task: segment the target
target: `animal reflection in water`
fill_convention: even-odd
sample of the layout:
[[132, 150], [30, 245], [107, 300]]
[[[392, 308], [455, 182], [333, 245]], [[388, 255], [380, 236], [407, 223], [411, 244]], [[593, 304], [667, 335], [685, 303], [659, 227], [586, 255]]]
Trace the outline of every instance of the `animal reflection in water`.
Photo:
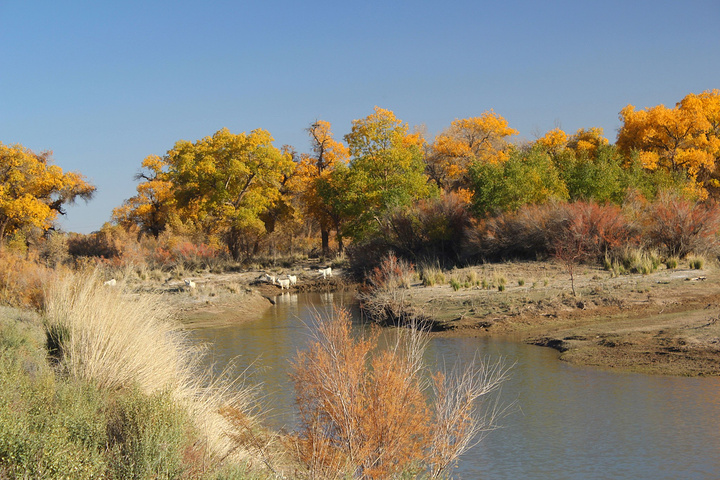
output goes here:
[[298, 304], [298, 294], [294, 293], [287, 292], [283, 292], [275, 297], [276, 304], [281, 304], [295, 306]]
[[[296, 293], [284, 292], [274, 297], [275, 302], [279, 304], [298, 304], [298, 294]], [[334, 304], [335, 300], [334, 293], [332, 292], [322, 292], [317, 294], [319, 298], [322, 305], [330, 305]]]

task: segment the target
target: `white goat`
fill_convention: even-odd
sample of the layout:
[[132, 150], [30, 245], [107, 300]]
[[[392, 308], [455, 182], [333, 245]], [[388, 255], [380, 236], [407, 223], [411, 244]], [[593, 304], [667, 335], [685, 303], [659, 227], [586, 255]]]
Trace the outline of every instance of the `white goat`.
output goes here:
[[289, 289], [291, 281], [288, 279], [277, 279], [277, 283], [280, 285], [281, 289], [282, 290], [286, 288]]
[[288, 279], [289, 280], [291, 285], [296, 285], [297, 283], [297, 276], [295, 275], [287, 275]]
[[185, 279], [184, 282], [188, 288], [193, 289], [197, 288], [196, 287], [196, 283], [193, 281], [189, 279]]
[[115, 278], [112, 279], [104, 282], [105, 287], [106, 286], [112, 287], [116, 286], [117, 282]]
[[322, 269], [318, 269], [318, 273], [322, 274], [324, 280], [327, 277], [332, 276], [332, 268], [330, 267], [329, 267]]
[[265, 275], [265, 279], [271, 283], [274, 284], [276, 283], [276, 277], [272, 275], [266, 274]]

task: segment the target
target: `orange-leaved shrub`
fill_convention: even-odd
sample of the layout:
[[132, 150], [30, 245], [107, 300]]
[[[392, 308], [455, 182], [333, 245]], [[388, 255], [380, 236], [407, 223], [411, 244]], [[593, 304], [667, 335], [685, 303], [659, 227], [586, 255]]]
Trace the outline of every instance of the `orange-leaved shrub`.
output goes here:
[[367, 286], [374, 292], [393, 290], [400, 288], [408, 288], [415, 275], [415, 271], [414, 264], [396, 256], [395, 254], [389, 252], [382, 260], [366, 277]]
[[0, 304], [18, 307], [40, 309], [44, 301], [44, 286], [50, 278], [54, 275], [54, 271], [26, 256], [0, 247]]
[[643, 222], [643, 228], [644, 234], [651, 245], [660, 249], [667, 255], [682, 258], [691, 253], [704, 254], [709, 252], [716, 253], [719, 246], [718, 231], [720, 227], [720, 209], [717, 203], [713, 202], [703, 203], [692, 201], [675, 194], [666, 193], [659, 196], [656, 200], [645, 207]]
[[317, 319], [315, 336], [308, 349], [298, 353], [291, 370], [301, 422], [299, 431], [292, 437], [292, 445], [309, 478], [345, 478], [376, 479], [423, 474], [435, 479], [445, 475], [458, 459], [482, 434], [493, 428], [498, 410], [494, 407], [481, 411], [476, 408], [482, 399], [497, 388], [507, 375], [508, 369], [501, 363], [490, 365], [484, 362], [475, 362], [464, 372], [429, 375], [423, 361], [428, 336], [420, 329], [398, 329], [396, 339], [383, 348], [378, 347], [380, 330], [374, 327], [360, 336], [353, 332], [349, 312], [339, 309], [331, 318]]
[[195, 243], [185, 240], [173, 244], [157, 245], [152, 254], [152, 262], [162, 267], [166, 267], [174, 265], [181, 265], [187, 268], [198, 268], [209, 267], [218, 263], [226, 257], [223, 250], [215, 246], [204, 243]]
[[488, 259], [511, 258], [536, 258], [554, 255], [560, 248], [567, 252], [569, 240], [576, 244], [573, 248], [582, 250], [582, 260], [601, 260], [606, 253], [627, 245], [635, 245], [639, 240], [639, 232], [634, 223], [624, 216], [621, 208], [616, 205], [579, 201], [572, 203], [564, 203], [552, 202], [541, 205], [526, 205], [514, 212], [505, 213], [479, 223], [472, 241], [475, 255]]

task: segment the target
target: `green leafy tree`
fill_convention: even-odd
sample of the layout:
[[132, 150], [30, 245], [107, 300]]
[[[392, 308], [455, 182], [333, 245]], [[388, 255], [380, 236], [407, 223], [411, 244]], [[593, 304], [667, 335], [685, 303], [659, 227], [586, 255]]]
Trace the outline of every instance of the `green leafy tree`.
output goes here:
[[166, 156], [169, 178], [174, 183], [176, 201], [184, 216], [202, 226], [207, 231], [221, 233], [233, 258], [239, 260], [243, 253], [250, 255], [246, 238], [256, 238], [267, 230], [261, 217], [280, 200], [282, 183], [294, 169], [294, 164], [289, 154], [281, 151], [272, 145], [273, 139], [269, 132], [258, 128], [250, 133], [232, 134], [228, 129], [221, 129], [211, 137], [206, 137], [193, 143], [179, 140]]
[[353, 121], [352, 132], [345, 136], [351, 158], [348, 169], [338, 171], [333, 180], [344, 189], [338, 192], [340, 197], [334, 199], [334, 204], [347, 220], [344, 231], [355, 240], [362, 240], [377, 232], [379, 217], [392, 208], [411, 204], [415, 200], [428, 197], [435, 191], [428, 184], [423, 157], [422, 146], [424, 141], [420, 134], [409, 132], [408, 125], [396, 118], [393, 112], [376, 107], [374, 113], [365, 118]]
[[473, 207], [476, 214], [483, 216], [495, 214], [505, 211], [513, 211], [526, 204], [539, 204], [554, 199], [564, 200], [568, 198], [567, 188], [550, 156], [545, 152], [537, 148], [526, 151], [514, 151], [508, 160], [500, 164], [492, 164], [485, 162], [475, 162], [469, 169], [473, 194]]

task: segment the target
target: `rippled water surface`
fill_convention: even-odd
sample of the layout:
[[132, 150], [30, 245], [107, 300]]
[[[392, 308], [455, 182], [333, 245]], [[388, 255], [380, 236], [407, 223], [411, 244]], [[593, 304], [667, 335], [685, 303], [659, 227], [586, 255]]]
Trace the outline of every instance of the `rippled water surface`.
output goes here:
[[[515, 366], [501, 393], [501, 401], [517, 405], [501, 421], [502, 428], [493, 432], [463, 457], [454, 477], [471, 479], [720, 479], [720, 379], [664, 377], [613, 373], [571, 366], [559, 361], [553, 350], [505, 341], [465, 338], [433, 338], [427, 353], [428, 361], [439, 365], [473, 361], [476, 357], [504, 358]], [[294, 424], [292, 387], [287, 376], [290, 358], [308, 343], [312, 314], [329, 312], [335, 304], [352, 305], [352, 298], [337, 294], [289, 294], [285, 293], [262, 319], [226, 327], [194, 330], [193, 336], [211, 345], [209, 360], [221, 369], [232, 359], [238, 372], [250, 367], [250, 380], [263, 382], [263, 395], [271, 410], [268, 421], [273, 428], [291, 428]]]

